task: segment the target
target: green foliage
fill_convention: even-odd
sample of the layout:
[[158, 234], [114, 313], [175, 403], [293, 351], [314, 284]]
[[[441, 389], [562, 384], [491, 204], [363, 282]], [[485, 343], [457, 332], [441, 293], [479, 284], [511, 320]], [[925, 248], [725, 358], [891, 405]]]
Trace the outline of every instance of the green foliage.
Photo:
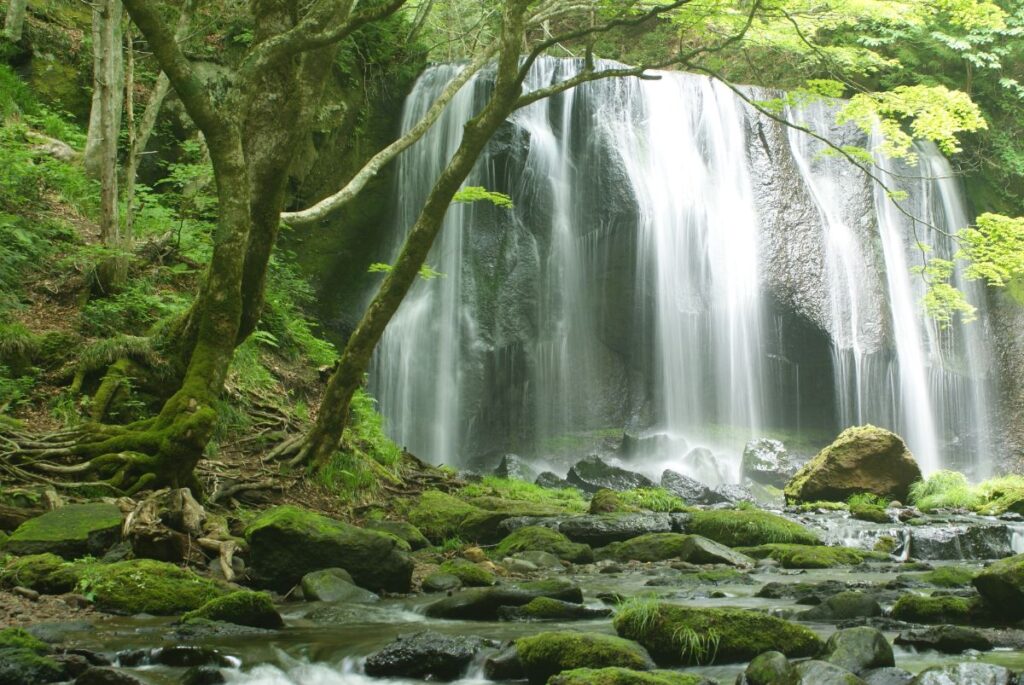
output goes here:
[[933, 474], [926, 479], [914, 483], [910, 489], [910, 502], [924, 511], [931, 511], [942, 508], [956, 508], [973, 509], [980, 505], [981, 498], [962, 473], [947, 470], [943, 470]]
[[979, 513], [990, 515], [1000, 515], [1009, 511], [1024, 513], [1024, 476], [1016, 475], [1008, 475], [984, 481], [974, 489], [985, 503], [979, 507]]
[[1012, 280], [1024, 275], [1024, 217], [1012, 218], [991, 213], [984, 213], [977, 218], [975, 228], [967, 228], [959, 233], [960, 248], [959, 257], [968, 261], [965, 274], [969, 279], [984, 280], [989, 286], [1004, 287]]
[[618, 493], [619, 501], [627, 506], [658, 512], [679, 512], [688, 510], [685, 501], [663, 488], [638, 488]]
[[[418, 275], [422, 280], [429, 281], [439, 277], [446, 277], [443, 273], [438, 271], [428, 264], [424, 264], [420, 267]], [[395, 269], [393, 265], [380, 262], [373, 262], [368, 268], [368, 273], [385, 273], [389, 274]]]
[[488, 202], [499, 208], [509, 209], [513, 209], [513, 202], [509, 196], [500, 192], [490, 191], [482, 187], [474, 186], [469, 186], [461, 188], [454, 196], [453, 203], [460, 203], [469, 204], [482, 201]]

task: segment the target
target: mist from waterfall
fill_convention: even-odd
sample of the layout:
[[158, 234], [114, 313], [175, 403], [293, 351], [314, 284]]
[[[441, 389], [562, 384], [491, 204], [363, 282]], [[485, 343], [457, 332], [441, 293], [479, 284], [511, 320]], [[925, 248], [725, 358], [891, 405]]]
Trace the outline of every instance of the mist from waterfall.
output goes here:
[[[914, 226], [886, 194], [843, 159], [822, 155], [822, 144], [795, 130], [779, 128], [773, 149], [763, 134], [771, 124], [719, 82], [689, 74], [665, 73], [658, 81], [598, 80], [518, 111], [492, 141], [467, 183], [510, 194], [515, 208], [454, 204], [428, 263], [443, 276], [416, 283], [377, 348], [371, 381], [392, 438], [423, 458], [448, 464], [513, 451], [547, 462], [554, 452], [571, 450], [579, 435], [665, 434], [643, 470], [677, 467], [693, 446], [711, 446], [721, 457], [736, 454], [746, 440], [776, 431], [801, 432], [801, 417], [835, 403], [821, 429], [834, 434], [845, 426], [871, 422], [903, 434], [927, 472], [946, 465], [986, 476], [992, 435], [986, 312], [979, 306], [979, 322], [939, 330], [922, 312], [923, 281], [910, 270], [920, 259], [918, 240], [934, 245], [937, 255], [949, 255], [954, 247], [929, 225], [951, 232], [968, 223], [962, 193], [947, 162], [933, 146], [918, 146], [918, 167], [879, 159], [880, 170], [909, 195], [901, 205], [920, 221]], [[462, 126], [483, 103], [490, 75], [483, 72], [466, 85], [428, 135], [398, 159], [394, 230], [395, 252], [439, 172], [460, 143]], [[779, 266], [764, 258], [765, 232], [782, 230], [767, 217], [798, 196], [807, 198], [812, 218], [797, 238], [813, 244], [804, 281], [790, 299], [820, 300], [824, 306], [803, 310], [769, 287]], [[407, 100], [402, 127], [411, 128], [459, 68], [443, 64], [426, 71]], [[583, 66], [579, 60], [540, 59], [530, 75], [528, 89], [565, 79]], [[831, 105], [819, 103], [786, 115], [823, 133], [835, 132]], [[827, 342], [778, 342], [797, 319]], [[794, 169], [785, 185], [769, 180], [758, 163]], [[825, 377], [809, 360], [815, 344], [828, 361]], [[961, 283], [976, 306], [984, 300], [978, 286]]]

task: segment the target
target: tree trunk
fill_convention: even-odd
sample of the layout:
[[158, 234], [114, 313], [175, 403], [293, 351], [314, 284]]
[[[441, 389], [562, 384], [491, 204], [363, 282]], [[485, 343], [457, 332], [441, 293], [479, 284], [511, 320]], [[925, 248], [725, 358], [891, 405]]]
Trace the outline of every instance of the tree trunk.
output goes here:
[[27, 11], [27, 0], [9, 0], [4, 26], [4, 37], [12, 43], [18, 43], [21, 39]]
[[[92, 29], [93, 49], [93, 96], [83, 162], [87, 173], [94, 178], [101, 178], [104, 155], [104, 143], [103, 98], [112, 96], [112, 89], [119, 87], [123, 80], [122, 28], [122, 0], [96, 0], [93, 4]], [[121, 97], [115, 96], [112, 106], [114, 131], [119, 133], [121, 116]]]
[[[97, 268], [97, 285], [102, 292], [110, 292], [123, 286], [127, 276], [127, 246], [123, 240], [120, 224], [118, 197], [117, 157], [123, 87], [123, 71], [121, 17], [122, 13], [121, 0], [98, 0], [94, 10], [94, 37], [98, 27], [99, 48], [96, 52], [94, 106], [98, 111], [95, 128], [90, 128], [90, 138], [93, 142], [92, 159], [101, 184], [100, 213], [100, 232], [103, 245], [115, 253], [101, 261]], [[90, 162], [86, 148], [86, 163]]]

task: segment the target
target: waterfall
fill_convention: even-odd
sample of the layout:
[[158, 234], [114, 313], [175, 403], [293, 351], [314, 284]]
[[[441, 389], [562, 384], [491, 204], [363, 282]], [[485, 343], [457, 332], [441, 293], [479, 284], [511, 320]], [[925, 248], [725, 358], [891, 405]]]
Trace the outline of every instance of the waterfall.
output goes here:
[[[823, 155], [821, 142], [758, 115], [724, 85], [702, 76], [665, 72], [660, 80], [613, 79], [589, 83], [516, 112], [490, 143], [467, 183], [510, 194], [514, 208], [453, 204], [428, 262], [442, 276], [416, 282], [377, 349], [370, 381], [393, 439], [434, 462], [463, 464], [513, 451], [547, 462], [576, 458], [625, 429], [641, 434], [665, 434], [641, 471], [677, 466], [691, 446], [707, 447], [733, 462], [746, 440], [768, 434], [836, 433], [848, 425], [872, 422], [903, 434], [927, 472], [946, 465], [985, 476], [991, 440], [987, 319], [980, 286], [959, 282], [979, 309], [979, 321], [940, 329], [926, 318], [920, 305], [924, 284], [910, 269], [920, 262], [919, 239], [947, 257], [954, 248], [933, 226], [950, 233], [968, 223], [962, 194], [947, 162], [932, 145], [917, 145], [918, 166], [878, 159], [880, 171], [908, 196], [900, 205], [921, 221], [911, 222], [885, 193], [844, 160]], [[393, 233], [396, 252], [437, 175], [459, 144], [463, 124], [482, 106], [491, 76], [482, 72], [466, 86], [427, 135], [398, 159]], [[402, 127], [411, 128], [460, 67], [441, 65], [426, 70], [407, 100]], [[815, 103], [785, 116], [849, 144], [871, 144], [859, 131], [834, 126], [834, 104]], [[525, 87], [539, 88], [577, 73], [581, 60], [539, 59]]]

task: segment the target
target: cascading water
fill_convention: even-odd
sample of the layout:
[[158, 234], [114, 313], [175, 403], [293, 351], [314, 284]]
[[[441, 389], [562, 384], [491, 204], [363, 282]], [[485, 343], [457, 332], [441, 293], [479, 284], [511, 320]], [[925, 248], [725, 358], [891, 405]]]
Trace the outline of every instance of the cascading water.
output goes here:
[[[923, 282], [912, 274], [918, 238], [948, 256], [952, 247], [927, 225], [951, 231], [967, 224], [962, 198], [945, 159], [931, 146], [918, 146], [919, 168], [879, 161], [909, 195], [903, 206], [923, 222], [913, 227], [886, 196], [843, 160], [822, 156], [820, 143], [757, 115], [726, 87], [704, 77], [666, 72], [659, 81], [613, 80], [593, 82], [518, 111], [495, 137], [467, 183], [512, 195], [514, 209], [454, 204], [428, 262], [444, 276], [416, 284], [389, 327], [376, 355], [372, 383], [393, 438], [433, 462], [463, 463], [469, 458], [515, 450], [545, 460], [560, 451], [586, 450], [582, 438], [632, 431], [668, 433], [640, 470], [678, 467], [687, 446], [706, 445], [727, 453], [765, 432], [802, 430], [801, 416], [826, 415], [815, 427], [831, 434], [848, 425], [871, 422], [902, 432], [927, 471], [946, 464], [982, 473], [990, 438], [984, 310], [976, 323], [940, 330], [925, 320], [920, 304]], [[430, 133], [399, 159], [396, 237], [410, 227], [433, 181], [460, 141], [461, 127], [482, 103], [489, 77], [484, 73], [465, 87]], [[441, 65], [425, 72], [407, 102], [403, 126], [411, 127], [456, 71]], [[583, 64], [575, 60], [541, 59], [528, 77], [530, 90], [573, 75]], [[830, 106], [818, 104], [787, 115], [824, 133], [837, 134]], [[801, 245], [800, 260], [784, 268], [764, 255], [792, 242]], [[819, 331], [818, 336], [792, 342], [795, 329]], [[802, 201], [808, 208], [802, 221], [792, 220]], [[823, 354], [825, 373], [810, 361]], [[780, 268], [802, 270], [790, 279]]]

